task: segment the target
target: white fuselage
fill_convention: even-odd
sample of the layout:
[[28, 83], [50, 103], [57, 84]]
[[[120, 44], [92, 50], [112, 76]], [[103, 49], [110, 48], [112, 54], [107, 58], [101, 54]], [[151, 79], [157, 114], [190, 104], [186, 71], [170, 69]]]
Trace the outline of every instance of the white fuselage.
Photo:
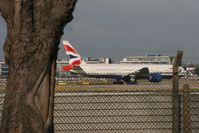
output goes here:
[[163, 65], [146, 64], [114, 64], [81, 64], [80, 66], [87, 75], [105, 75], [109, 74], [120, 75], [125, 75], [138, 71], [143, 68], [147, 67], [149, 69], [149, 73], [154, 73], [156, 72], [164, 74], [172, 74], [172, 65], [167, 65], [161, 64]]

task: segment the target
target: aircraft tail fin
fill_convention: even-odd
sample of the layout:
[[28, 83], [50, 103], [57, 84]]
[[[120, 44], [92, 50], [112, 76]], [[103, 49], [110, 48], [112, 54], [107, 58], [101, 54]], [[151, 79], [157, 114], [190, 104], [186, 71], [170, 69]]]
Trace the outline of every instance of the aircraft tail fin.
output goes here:
[[81, 57], [73, 46], [67, 41], [63, 41], [64, 49], [66, 53], [67, 57], [68, 55], [69, 61], [69, 65], [65, 66], [63, 66], [63, 70], [68, 71], [74, 67], [75, 66], [81, 66], [79, 65], [83, 62], [82, 61]]

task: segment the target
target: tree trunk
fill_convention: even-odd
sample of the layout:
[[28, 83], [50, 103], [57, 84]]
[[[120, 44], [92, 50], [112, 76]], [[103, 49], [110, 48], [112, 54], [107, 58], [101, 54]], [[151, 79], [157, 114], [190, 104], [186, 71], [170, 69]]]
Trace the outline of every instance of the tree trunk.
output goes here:
[[28, 133], [35, 132], [39, 133], [48, 132], [48, 130], [53, 130], [53, 104], [55, 80], [56, 63], [59, 41], [60, 43], [60, 38], [63, 33], [63, 29], [66, 24], [72, 20], [72, 14], [76, 1], [77, 0], [0, 0], [0, 11], [7, 23], [8, 32], [5, 44], [4, 45], [5, 59], [9, 66], [9, 73], [8, 82], [3, 110], [3, 113], [0, 131], [2, 133]]

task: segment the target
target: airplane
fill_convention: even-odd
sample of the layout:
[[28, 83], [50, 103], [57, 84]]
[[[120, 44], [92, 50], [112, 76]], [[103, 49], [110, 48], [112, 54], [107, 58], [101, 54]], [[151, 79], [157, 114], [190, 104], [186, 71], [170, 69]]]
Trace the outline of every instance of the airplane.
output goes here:
[[[65, 71], [69, 71], [75, 73], [76, 73], [90, 77], [101, 78], [109, 78], [113, 79], [113, 83], [116, 84], [121, 84], [125, 83], [130, 84], [137, 84], [137, 79], [147, 79], [151, 82], [158, 82], [162, 81], [163, 78], [167, 78], [172, 76], [172, 65], [168, 64], [87, 64], [81, 57], [75, 48], [67, 41], [63, 41], [63, 44], [65, 52], [69, 59], [69, 65], [63, 66], [63, 70]], [[182, 68], [180, 68], [179, 71], [182, 71]]]

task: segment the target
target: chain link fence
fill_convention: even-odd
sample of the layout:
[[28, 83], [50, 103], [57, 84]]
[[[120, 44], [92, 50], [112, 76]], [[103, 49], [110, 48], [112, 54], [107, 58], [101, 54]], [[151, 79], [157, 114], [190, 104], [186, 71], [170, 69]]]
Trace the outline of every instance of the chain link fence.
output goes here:
[[[136, 85], [127, 85], [129, 84], [116, 85], [112, 84], [111, 80], [82, 77], [77, 76], [75, 77], [61, 78], [57, 80], [56, 87], [54, 117], [55, 133], [100, 133], [105, 132], [112, 133], [110, 132], [119, 133], [123, 132], [128, 133], [199, 133], [199, 80], [197, 76], [185, 77], [180, 77], [177, 81], [179, 92], [175, 94], [174, 89], [174, 79], [164, 79], [160, 82], [154, 83], [144, 79], [138, 80]], [[0, 110], [2, 111], [3, 102], [5, 93], [6, 80], [1, 80], [0, 85]]]

